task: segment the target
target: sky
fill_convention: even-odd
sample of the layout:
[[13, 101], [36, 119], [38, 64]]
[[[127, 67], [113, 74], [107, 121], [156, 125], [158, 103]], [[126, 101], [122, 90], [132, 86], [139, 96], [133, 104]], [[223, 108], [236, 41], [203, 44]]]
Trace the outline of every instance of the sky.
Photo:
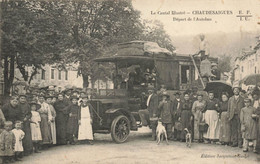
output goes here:
[[[239, 0], [231, 0], [227, 1], [221, 0], [167, 0], [133, 0], [133, 4], [134, 8], [140, 11], [142, 18], [149, 19], [157, 19], [161, 21], [165, 26], [165, 28], [170, 35], [184, 35], [204, 33], [209, 33], [221, 31], [224, 32], [254, 31], [255, 29], [260, 28], [260, 24], [259, 26], [256, 22], [260, 22], [260, 1], [256, 0], [249, 0], [245, 1]], [[209, 22], [196, 21], [188, 22], [179, 22], [171, 20], [176, 16], [171, 15], [161, 15], [157, 14], [155, 15], [151, 15], [151, 11], [157, 12], [158, 11], [162, 12], [165, 11], [181, 11], [190, 12], [198, 10], [228, 10], [234, 13], [231, 15], [217, 15], [209, 16], [214, 20]], [[250, 21], [241, 21], [236, 16], [238, 13], [240, 9], [245, 12], [249, 9], [253, 16]], [[178, 15], [179, 18], [192, 17], [197, 15], [186, 15]], [[197, 17], [205, 17], [205, 15], [201, 15]]]
[[[171, 37], [175, 46], [177, 47], [177, 52], [184, 53], [193, 53], [197, 49], [199, 42], [199, 34], [205, 34], [207, 40], [211, 43], [213, 52], [218, 54], [217, 50], [221, 49], [225, 52], [220, 53], [229, 53], [233, 51], [237, 53], [243, 48], [248, 47], [254, 43], [256, 39], [256, 36], [260, 35], [260, 0], [246, 0], [248, 1], [240, 0], [188, 0], [131, 0], [135, 9], [141, 11], [141, 19], [152, 19], [150, 20], [158, 19], [163, 23], [166, 31]], [[232, 12], [232, 14], [226, 15], [198, 15], [192, 14], [193, 12], [204, 11], [227, 11]], [[167, 12], [167, 11], [185, 12], [185, 14], [179, 15], [163, 15], [157, 12]], [[188, 17], [193, 18], [207, 18], [213, 21], [187, 21]], [[251, 15], [250, 20], [248, 21], [240, 21], [240, 17], [236, 17], [239, 15]], [[184, 19], [186, 18], [186, 21], [173, 21], [173, 17]], [[235, 46], [230, 46], [230, 44], [235, 44]], [[151, 14], [152, 12], [156, 14]]]

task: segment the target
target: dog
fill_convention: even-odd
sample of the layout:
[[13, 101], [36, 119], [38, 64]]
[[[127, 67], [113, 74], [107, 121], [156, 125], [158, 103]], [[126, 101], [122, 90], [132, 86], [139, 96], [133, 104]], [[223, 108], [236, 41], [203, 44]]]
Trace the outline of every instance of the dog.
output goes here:
[[159, 145], [161, 140], [163, 140], [163, 136], [165, 136], [165, 138], [167, 145], [169, 144], [168, 141], [166, 130], [164, 126], [163, 127], [162, 122], [158, 121], [158, 124], [156, 129], [157, 143]]
[[186, 146], [190, 148], [191, 148], [191, 134], [187, 128], [184, 129], [184, 130], [186, 134], [185, 139], [186, 137]]

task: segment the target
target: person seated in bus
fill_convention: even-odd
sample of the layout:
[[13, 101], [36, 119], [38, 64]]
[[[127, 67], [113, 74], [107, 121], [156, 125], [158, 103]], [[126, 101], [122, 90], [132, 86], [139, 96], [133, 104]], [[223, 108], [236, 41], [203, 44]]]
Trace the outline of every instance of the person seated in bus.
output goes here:
[[138, 68], [135, 68], [134, 83], [134, 85], [139, 85], [145, 81], [144, 79], [144, 75], [143, 75], [140, 67], [136, 67]]
[[140, 84], [143, 86], [146, 86], [147, 87], [152, 85], [153, 87], [153, 84], [151, 80], [150, 75], [147, 71], [144, 75], [145, 79], [144, 77], [144, 82]]
[[134, 91], [133, 93], [134, 89], [134, 75], [135, 73], [134, 72], [130, 72], [129, 75], [129, 77], [127, 81], [127, 85], [126, 86], [128, 87], [126, 87], [129, 93], [129, 96], [134, 96]]
[[211, 66], [211, 77], [210, 77], [212, 81], [216, 80], [220, 80], [221, 73], [220, 72], [218, 69], [217, 64], [216, 63], [212, 63]]
[[122, 75], [119, 75], [119, 74], [115, 76], [114, 81], [114, 88], [117, 89], [121, 89], [121, 83], [123, 80], [122, 79]]

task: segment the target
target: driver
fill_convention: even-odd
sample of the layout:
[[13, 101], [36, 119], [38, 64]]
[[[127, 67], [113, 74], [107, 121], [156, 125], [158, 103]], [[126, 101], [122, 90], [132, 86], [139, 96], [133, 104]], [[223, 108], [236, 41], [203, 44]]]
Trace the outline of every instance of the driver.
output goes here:
[[147, 107], [147, 109], [137, 111], [141, 119], [142, 125], [145, 126], [150, 125], [150, 126], [152, 130], [152, 140], [156, 140], [156, 129], [158, 118], [158, 107], [159, 103], [158, 101], [158, 97], [155, 91], [155, 88], [151, 87], [148, 88], [148, 93], [149, 95], [146, 103]]

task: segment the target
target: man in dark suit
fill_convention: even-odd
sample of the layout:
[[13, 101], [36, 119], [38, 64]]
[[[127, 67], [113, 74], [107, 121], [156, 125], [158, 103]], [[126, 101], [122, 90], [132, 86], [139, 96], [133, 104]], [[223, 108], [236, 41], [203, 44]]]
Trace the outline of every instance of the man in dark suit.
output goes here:
[[[179, 92], [177, 92], [174, 94], [175, 98], [173, 101], [173, 112], [174, 116], [173, 120], [173, 124], [175, 127], [175, 124], [178, 120], [179, 116], [180, 118], [181, 108], [182, 104], [180, 96], [182, 94]], [[177, 130], [174, 130], [174, 140], [176, 140], [180, 139], [180, 132], [182, 131], [178, 132]]]
[[143, 110], [139, 110], [139, 112], [138, 112], [142, 122], [142, 125], [145, 126], [150, 125], [150, 126], [152, 130], [152, 139], [155, 140], [156, 140], [156, 129], [158, 118], [158, 105], [159, 105], [157, 93], [156, 95], [154, 88], [148, 88], [148, 93], [149, 95], [146, 102], [147, 108], [148, 109]]
[[237, 147], [238, 145], [241, 149], [242, 147], [242, 137], [240, 119], [240, 112], [241, 110], [244, 106], [244, 98], [239, 95], [240, 89], [242, 89], [238, 86], [234, 86], [236, 87], [233, 87], [234, 96], [231, 97], [228, 102], [228, 115], [231, 127], [231, 135], [232, 147]]

